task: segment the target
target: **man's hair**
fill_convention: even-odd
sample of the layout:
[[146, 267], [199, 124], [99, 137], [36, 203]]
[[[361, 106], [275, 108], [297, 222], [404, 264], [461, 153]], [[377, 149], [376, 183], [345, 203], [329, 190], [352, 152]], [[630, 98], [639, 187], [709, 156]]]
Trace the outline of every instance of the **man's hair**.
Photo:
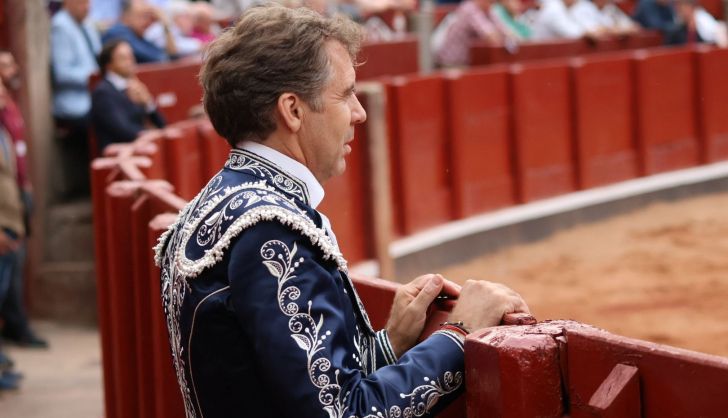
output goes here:
[[276, 128], [275, 107], [280, 94], [295, 93], [315, 111], [322, 110], [321, 94], [330, 75], [329, 60], [325, 47], [327, 40], [339, 41], [348, 52], [354, 63], [361, 43], [362, 32], [358, 25], [345, 17], [326, 18], [306, 8], [291, 9], [275, 5], [266, 5], [252, 8], [245, 12], [235, 26], [229, 29], [212, 42], [206, 52], [206, 58], [200, 73], [204, 107], [215, 129], [233, 146], [242, 140], [264, 141]]
[[97, 59], [98, 63], [99, 69], [102, 75], [106, 74], [107, 70], [106, 68], [112, 60], [114, 52], [118, 46], [126, 42], [122, 39], [118, 38], [115, 38], [108, 41], [103, 45], [101, 50]]

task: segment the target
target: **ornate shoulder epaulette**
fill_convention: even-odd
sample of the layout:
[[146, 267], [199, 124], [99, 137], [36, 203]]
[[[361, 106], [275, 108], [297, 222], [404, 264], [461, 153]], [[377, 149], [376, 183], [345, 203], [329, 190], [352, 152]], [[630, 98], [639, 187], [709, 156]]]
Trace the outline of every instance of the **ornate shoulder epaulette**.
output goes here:
[[[161, 237], [155, 249], [155, 262], [161, 266], [164, 256], [171, 257], [177, 274], [182, 277], [193, 278], [222, 259], [224, 252], [229, 246], [231, 241], [243, 231], [262, 221], [276, 221], [308, 238], [310, 242], [321, 250], [325, 259], [334, 260], [342, 272], [347, 270], [346, 262], [338, 248], [326, 234], [325, 230], [318, 228], [310, 217], [289, 197], [262, 181], [241, 184], [234, 186], [214, 189], [214, 181], [181, 212], [177, 222]], [[165, 248], [169, 245], [173, 246], [171, 255]]]

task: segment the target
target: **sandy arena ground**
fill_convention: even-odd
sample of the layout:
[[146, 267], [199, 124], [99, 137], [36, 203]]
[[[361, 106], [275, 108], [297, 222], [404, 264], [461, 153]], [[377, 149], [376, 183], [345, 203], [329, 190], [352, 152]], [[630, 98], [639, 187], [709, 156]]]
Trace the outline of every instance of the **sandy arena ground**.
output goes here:
[[716, 194], [673, 203], [659, 203], [619, 217], [562, 231], [546, 240], [500, 251], [442, 271], [446, 276], [458, 282], [471, 277], [503, 282], [521, 293], [538, 319], [571, 319], [595, 325], [615, 333], [713, 354], [728, 356], [728, 194]]

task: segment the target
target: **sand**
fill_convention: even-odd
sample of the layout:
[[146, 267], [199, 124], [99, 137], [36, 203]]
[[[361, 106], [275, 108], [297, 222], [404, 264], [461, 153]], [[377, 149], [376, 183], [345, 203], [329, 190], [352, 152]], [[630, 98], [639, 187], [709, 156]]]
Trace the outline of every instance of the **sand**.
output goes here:
[[474, 278], [503, 282], [521, 293], [538, 319], [571, 319], [597, 326], [614, 333], [717, 355], [728, 356], [728, 193], [711, 195], [670, 203], [658, 203], [618, 217], [561, 231], [545, 240], [502, 250], [444, 270], [443, 274], [456, 281]]

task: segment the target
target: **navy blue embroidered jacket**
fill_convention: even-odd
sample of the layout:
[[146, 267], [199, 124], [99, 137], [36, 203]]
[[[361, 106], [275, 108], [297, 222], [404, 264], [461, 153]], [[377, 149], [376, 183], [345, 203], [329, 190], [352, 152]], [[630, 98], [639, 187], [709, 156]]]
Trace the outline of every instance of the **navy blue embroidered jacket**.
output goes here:
[[156, 260], [162, 269], [162, 292], [174, 363], [188, 418], [247, 417], [408, 417], [431, 416], [455, 398], [463, 390], [463, 341], [453, 333], [441, 330], [396, 359], [385, 330], [375, 332], [348, 276], [344, 258], [324, 228], [321, 215], [309, 205], [307, 185], [268, 160], [245, 150], [233, 150], [225, 167], [181, 213], [177, 222], [160, 239]]

